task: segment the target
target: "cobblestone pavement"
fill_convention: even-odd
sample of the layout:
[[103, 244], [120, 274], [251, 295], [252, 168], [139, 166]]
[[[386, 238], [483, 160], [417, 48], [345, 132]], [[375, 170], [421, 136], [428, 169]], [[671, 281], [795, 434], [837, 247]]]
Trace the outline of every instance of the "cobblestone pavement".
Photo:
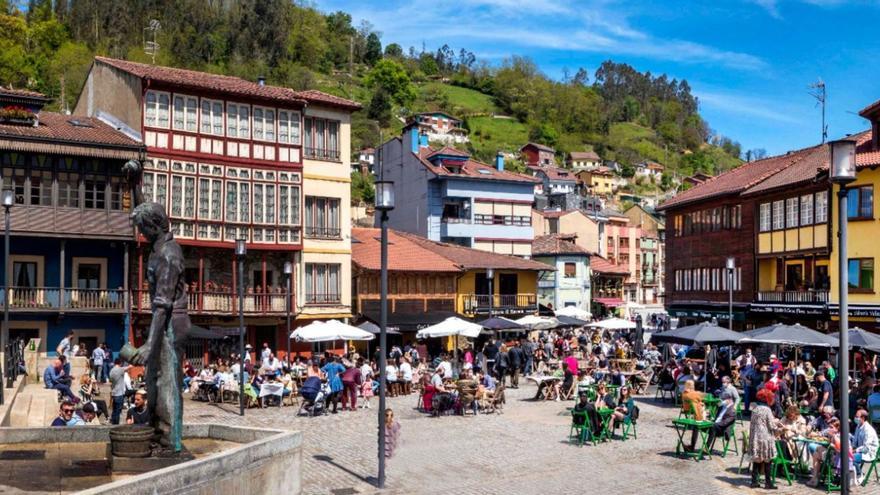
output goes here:
[[[740, 455], [716, 456], [701, 462], [677, 458], [674, 453], [676, 435], [669, 422], [678, 414], [674, 406], [653, 401], [653, 395], [636, 399], [641, 411], [637, 440], [615, 440], [594, 446], [567, 445], [570, 420], [567, 410], [574, 402], [531, 402], [536, 388], [530, 384], [516, 390], [508, 389], [508, 402], [502, 415], [428, 417], [414, 409], [417, 395], [388, 399], [401, 425], [402, 443], [388, 464], [386, 494], [568, 494], [596, 492], [619, 494], [642, 493], [673, 493], [677, 495], [762, 493], [748, 489], [748, 474], [736, 474]], [[241, 419], [236, 405], [217, 405], [185, 400], [185, 421], [205, 422], [301, 430], [304, 435], [304, 493], [311, 495], [332, 495], [377, 493], [372, 477], [376, 472], [376, 398], [371, 409], [312, 418], [294, 416], [295, 408], [249, 409]], [[807, 486], [800, 479], [790, 488], [781, 480], [779, 494], [825, 493]], [[880, 495], [880, 484], [871, 482], [866, 488], [854, 489], [853, 493]]]

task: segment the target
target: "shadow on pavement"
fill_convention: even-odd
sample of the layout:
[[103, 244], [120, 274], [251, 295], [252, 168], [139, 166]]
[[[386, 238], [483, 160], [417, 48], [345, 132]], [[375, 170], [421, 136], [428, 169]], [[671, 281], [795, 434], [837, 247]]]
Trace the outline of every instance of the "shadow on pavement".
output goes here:
[[319, 461], [325, 462], [354, 477], [370, 485], [378, 487], [378, 483], [376, 478], [371, 476], [363, 476], [340, 464], [334, 461], [332, 457], [325, 455], [314, 455], [313, 458]]

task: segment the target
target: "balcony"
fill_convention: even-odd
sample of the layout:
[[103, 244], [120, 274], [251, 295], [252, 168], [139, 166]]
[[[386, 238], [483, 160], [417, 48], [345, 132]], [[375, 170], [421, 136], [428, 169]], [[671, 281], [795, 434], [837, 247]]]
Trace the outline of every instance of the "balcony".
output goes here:
[[340, 161], [340, 155], [339, 150], [305, 147], [304, 150], [304, 154], [305, 158], [310, 159], [330, 161]]
[[341, 239], [341, 229], [338, 227], [310, 226], [305, 226], [305, 237], [309, 239], [337, 240]]
[[447, 224], [468, 224], [472, 223], [470, 218], [468, 217], [444, 216], [441, 218], [441, 222]]
[[[187, 308], [190, 315], [235, 315], [239, 311], [240, 301], [238, 295], [230, 291], [197, 291], [188, 293], [188, 302]], [[244, 313], [250, 315], [281, 315], [286, 314], [286, 293], [268, 293], [266, 294], [245, 294], [243, 307]], [[133, 299], [133, 311], [143, 313], [151, 312], [150, 296], [147, 290], [136, 290]]]
[[[92, 289], [37, 287], [11, 287], [9, 303], [11, 312], [46, 312], [125, 313], [125, 289]], [[1, 296], [0, 302], [5, 302]], [[0, 294], [4, 293], [0, 289]]]
[[[507, 294], [495, 295], [492, 302], [492, 310], [493, 314], [530, 313], [537, 310], [537, 294], [529, 293], [522, 294]], [[489, 314], [490, 295], [486, 294], [465, 294], [459, 296], [462, 312], [466, 314]]]
[[814, 291], [813, 289], [808, 291], [760, 291], [756, 293], [756, 301], [766, 303], [789, 303], [796, 304], [811, 303], [815, 304], [820, 303], [827, 303], [829, 300], [829, 291], [825, 290]]

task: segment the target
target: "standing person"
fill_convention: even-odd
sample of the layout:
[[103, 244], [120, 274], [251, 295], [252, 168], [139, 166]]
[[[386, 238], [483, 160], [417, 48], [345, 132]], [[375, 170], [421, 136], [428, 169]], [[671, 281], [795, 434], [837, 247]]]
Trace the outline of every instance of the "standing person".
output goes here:
[[399, 444], [400, 428], [401, 430], [400, 424], [394, 418], [394, 414], [392, 408], [387, 408], [385, 411], [385, 445], [384, 454], [387, 459], [393, 457], [394, 451]]
[[331, 390], [331, 394], [327, 398], [325, 402], [325, 409], [332, 402], [333, 407], [331, 412], [336, 415], [340, 397], [343, 388], [343, 384], [340, 375], [346, 371], [340, 362], [340, 356], [334, 356], [332, 360], [326, 364], [320, 370], [326, 375]]
[[73, 341], [74, 335], [74, 331], [70, 330], [65, 338], [62, 339], [56, 349], [56, 353], [60, 356], [64, 356], [65, 360], [63, 366], [66, 375], [70, 377], [70, 361], [74, 356]]
[[497, 379], [497, 375], [495, 375], [496, 361], [499, 352], [499, 348], [495, 343], [494, 338], [490, 338], [486, 344], [484, 345], [483, 352], [486, 360], [485, 369], [489, 374], [493, 374]]
[[758, 391], [756, 395], [757, 404], [752, 412], [750, 421], [749, 454], [753, 462], [751, 472], [751, 489], [760, 487], [758, 479], [759, 473], [763, 472], [765, 483], [765, 489], [776, 489], [771, 476], [771, 461], [776, 455], [775, 439], [774, 432], [780, 426], [774, 418], [770, 408], [774, 402], [775, 394], [770, 390], [765, 388]]
[[125, 376], [128, 366], [122, 366], [122, 358], [116, 358], [114, 365], [109, 374], [109, 378], [111, 386], [111, 394], [112, 408], [111, 423], [115, 425], [119, 424], [125, 398], [126, 390]]
[[825, 372], [816, 372], [817, 388], [819, 395], [818, 407], [820, 410], [825, 406], [833, 406], [833, 388], [830, 381], [827, 378]]
[[103, 349], [98, 345], [93, 351], [91, 357], [91, 364], [92, 372], [95, 382], [104, 383], [106, 377], [102, 377], [104, 366], [104, 362], [105, 354]]
[[108, 343], [104, 342], [101, 347], [104, 352], [104, 364], [103, 375], [105, 384], [109, 379], [109, 373], [114, 364], [113, 361], [113, 357], [112, 353], [109, 348]]
[[495, 366], [496, 375], [502, 386], [505, 386], [506, 378], [509, 367], [509, 355], [507, 345], [502, 344], [497, 355]]
[[524, 365], [523, 372], [525, 376], [531, 375], [533, 370], [534, 365], [535, 343], [530, 339], [526, 339], [522, 346], [522, 348], [524, 359]]
[[401, 380], [400, 386], [402, 395], [408, 395], [412, 392], [413, 374], [413, 369], [411, 364], [409, 355], [404, 355], [398, 369]]
[[[342, 411], [346, 410], [355, 411], [357, 407], [357, 401], [358, 389], [363, 381], [360, 366], [354, 366], [350, 361], [346, 360], [342, 362], [346, 369], [341, 378], [343, 383], [342, 402]], [[360, 359], [358, 363], [360, 365], [364, 363]]]
[[508, 371], [510, 375], [511, 385], [512, 388], [518, 388], [520, 371], [524, 363], [524, 357], [523, 352], [520, 346], [520, 341], [516, 340], [511, 348], [508, 352], [508, 357], [509, 367]]
[[266, 367], [267, 362], [271, 360], [272, 356], [272, 352], [267, 342], [264, 342], [262, 347], [261, 354], [261, 365]]

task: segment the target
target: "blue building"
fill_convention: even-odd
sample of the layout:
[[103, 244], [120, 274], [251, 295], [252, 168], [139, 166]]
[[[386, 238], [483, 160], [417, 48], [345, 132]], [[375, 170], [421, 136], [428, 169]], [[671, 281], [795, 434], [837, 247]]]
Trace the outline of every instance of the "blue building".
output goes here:
[[391, 139], [380, 147], [380, 177], [394, 182], [396, 206], [389, 214], [389, 226], [395, 229], [413, 233], [430, 239], [497, 253], [529, 256], [534, 235], [531, 220], [531, 211], [537, 179], [521, 174], [505, 171], [503, 158], [499, 153], [493, 166], [474, 160], [466, 152], [449, 147], [436, 149], [429, 146], [427, 136], [420, 133], [417, 125], [411, 124], [404, 128], [402, 136]]
[[99, 119], [41, 111], [47, 99], [38, 93], [0, 88], [0, 177], [2, 188], [13, 190], [9, 263], [0, 270], [1, 294], [9, 299], [10, 312], [9, 339], [40, 337], [40, 352], [53, 356], [60, 341], [71, 329], [75, 332], [74, 343], [91, 349], [106, 341], [114, 352], [127, 340], [129, 298], [128, 293], [128, 253], [134, 234], [129, 219], [131, 199], [122, 167], [127, 160], [143, 158], [143, 147], [136, 141]]

